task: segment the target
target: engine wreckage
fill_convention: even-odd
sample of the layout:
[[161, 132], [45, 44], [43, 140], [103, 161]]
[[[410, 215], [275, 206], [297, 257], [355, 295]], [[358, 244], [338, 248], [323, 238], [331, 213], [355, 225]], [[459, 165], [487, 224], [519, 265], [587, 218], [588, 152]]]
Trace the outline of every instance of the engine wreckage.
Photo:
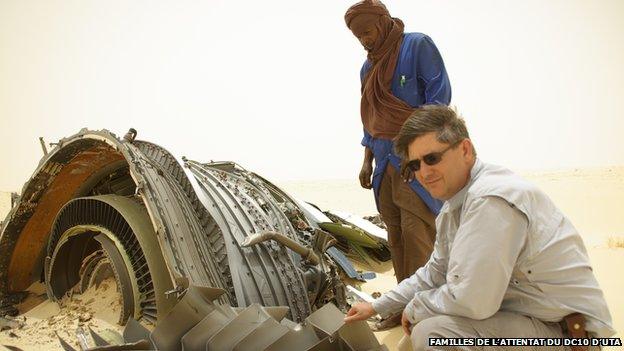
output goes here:
[[[312, 205], [295, 199], [262, 177], [231, 162], [202, 163], [185, 159], [180, 162], [160, 145], [135, 139], [136, 131], [131, 129], [122, 139], [107, 131], [84, 130], [61, 140], [40, 162], [3, 224], [0, 239], [0, 286], [3, 314], [10, 313], [18, 295], [36, 281], [45, 282], [48, 297], [56, 301], [72, 291], [80, 292], [107, 277], [114, 277], [123, 303], [118, 323], [127, 325], [123, 340], [105, 342], [97, 333], [92, 336], [97, 346], [90, 348], [85, 341], [82, 349], [101, 350], [296, 350], [383, 350], [365, 323], [342, 325], [343, 312], [347, 307], [347, 280], [364, 280], [347, 259], [345, 253], [363, 258], [372, 257], [384, 260], [389, 257], [383, 231], [368, 222], [363, 224], [336, 213], [323, 213]], [[155, 326], [150, 332], [137, 321]], [[62, 341], [64, 349], [73, 348]]]

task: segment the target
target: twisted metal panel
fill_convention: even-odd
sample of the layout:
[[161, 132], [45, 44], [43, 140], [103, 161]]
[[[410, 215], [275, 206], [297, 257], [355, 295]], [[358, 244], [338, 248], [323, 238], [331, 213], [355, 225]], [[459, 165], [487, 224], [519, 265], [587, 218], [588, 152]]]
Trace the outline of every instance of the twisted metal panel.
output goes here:
[[300, 321], [311, 313], [311, 309], [301, 272], [298, 268], [300, 257], [275, 243], [271, 242], [248, 248], [241, 247], [248, 235], [265, 231], [278, 231], [295, 240], [298, 236], [287, 217], [259, 182], [255, 182], [252, 175], [243, 171], [236, 171], [233, 167], [230, 172], [222, 168], [187, 160], [186, 165], [197, 181], [199, 196], [205, 207], [221, 228], [227, 249], [229, 266], [237, 269], [231, 269], [232, 278], [239, 305], [246, 306], [256, 302], [266, 306], [282, 305], [290, 307], [292, 319]]

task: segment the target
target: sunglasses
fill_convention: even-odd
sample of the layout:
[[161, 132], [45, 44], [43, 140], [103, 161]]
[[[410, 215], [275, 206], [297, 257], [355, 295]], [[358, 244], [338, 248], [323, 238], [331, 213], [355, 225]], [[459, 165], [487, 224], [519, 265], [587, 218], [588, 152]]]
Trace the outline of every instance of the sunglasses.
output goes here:
[[[428, 165], [431, 166], [438, 164], [442, 159], [444, 153], [458, 145], [462, 141], [459, 141], [449, 146], [443, 150], [438, 152], [433, 152], [423, 156], [422, 159], [423, 162]], [[405, 169], [412, 172], [416, 172], [420, 170], [421, 164], [421, 159], [412, 159], [405, 165]]]

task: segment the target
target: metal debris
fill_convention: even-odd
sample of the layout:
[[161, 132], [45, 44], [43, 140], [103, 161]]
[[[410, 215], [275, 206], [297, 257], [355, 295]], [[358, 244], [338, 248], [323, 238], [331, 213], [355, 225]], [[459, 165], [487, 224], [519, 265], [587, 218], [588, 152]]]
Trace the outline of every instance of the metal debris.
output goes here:
[[374, 297], [366, 293], [361, 291], [350, 285], [348, 285], [347, 288], [347, 297], [352, 298], [354, 301], [359, 302], [367, 302], [372, 303], [375, 299]]
[[[343, 321], [344, 315], [332, 304], [327, 304], [306, 318], [304, 322], [298, 324], [285, 320], [278, 319], [285, 314], [283, 308], [271, 309], [254, 304], [242, 310], [238, 311], [214, 304], [212, 300], [216, 298], [219, 292], [208, 288], [191, 286], [182, 300], [175, 306], [170, 315], [165, 318], [160, 325], [160, 330], [155, 330], [150, 333], [134, 320], [130, 320], [124, 332], [126, 343], [117, 345], [108, 344], [86, 349], [90, 351], [119, 350], [201, 350], [222, 351], [226, 350], [245, 351], [269, 350], [273, 351], [314, 350], [358, 350], [366, 351], [387, 350], [386, 346], [380, 345], [365, 322], [361, 322], [345, 325]], [[95, 333], [91, 333], [99, 340], [104, 340]], [[68, 344], [62, 339], [61, 344]]]
[[[59, 141], [46, 153], [0, 228], [0, 291], [2, 312], [14, 313], [15, 295], [43, 276], [48, 296], [52, 301], [97, 285], [107, 278], [113, 278], [119, 288], [123, 307], [119, 317], [119, 324], [127, 323], [124, 341], [145, 346], [145, 340], [156, 348], [167, 350], [209, 344], [218, 349], [250, 349], [262, 340], [268, 349], [289, 346], [282, 340], [305, 340], [313, 350], [343, 342], [338, 332], [342, 327], [322, 320], [327, 313], [338, 319], [336, 311], [347, 309], [345, 277], [362, 280], [367, 276], [356, 271], [339, 248], [350, 254], [383, 256], [384, 240], [347, 220], [316, 213], [320, 211], [297, 200], [264, 178], [231, 162], [204, 163], [183, 158], [181, 162], [159, 145], [136, 139], [137, 131], [131, 128], [121, 139], [109, 131], [83, 130]], [[321, 228], [334, 220], [341, 229], [347, 222], [351, 223], [349, 235]], [[78, 333], [84, 348], [88, 334], [83, 330]], [[156, 326], [151, 333], [141, 323]], [[90, 317], [82, 315], [82, 323]], [[97, 343], [109, 340], [103, 337]], [[267, 306], [284, 306], [271, 309]]]
[[5, 317], [0, 317], [0, 331], [2, 331], [12, 329], [19, 329], [23, 327], [24, 323], [18, 320]]
[[48, 151], [43, 137], [39, 137], [40, 144], [42, 149], [43, 153], [44, 156], [48, 154]]

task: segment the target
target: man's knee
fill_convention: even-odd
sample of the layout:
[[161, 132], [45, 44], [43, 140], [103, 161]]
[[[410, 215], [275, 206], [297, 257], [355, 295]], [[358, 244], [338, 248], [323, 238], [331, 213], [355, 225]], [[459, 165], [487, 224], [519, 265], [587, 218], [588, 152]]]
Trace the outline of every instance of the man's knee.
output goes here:
[[413, 350], [418, 351], [429, 350], [429, 338], [451, 338], [458, 337], [454, 329], [457, 323], [452, 316], [439, 315], [437, 316], [425, 319], [416, 324], [412, 329], [411, 334], [411, 339]]

